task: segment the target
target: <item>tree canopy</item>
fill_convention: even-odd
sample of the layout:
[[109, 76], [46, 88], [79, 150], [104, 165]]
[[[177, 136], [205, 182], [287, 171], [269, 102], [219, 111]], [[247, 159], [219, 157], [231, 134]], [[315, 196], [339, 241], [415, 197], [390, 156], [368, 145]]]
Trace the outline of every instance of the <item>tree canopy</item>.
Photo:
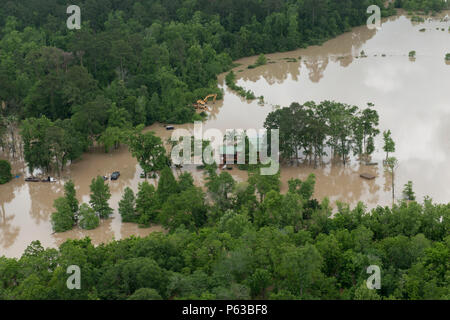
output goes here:
[[329, 155], [339, 157], [345, 165], [352, 151], [354, 155], [358, 155], [361, 160], [370, 156], [374, 151], [374, 139], [379, 133], [378, 127], [379, 119], [377, 111], [372, 109], [373, 104], [369, 103], [367, 108], [361, 110], [357, 107], [333, 101], [324, 101], [318, 104], [311, 101], [303, 104], [293, 103], [288, 107], [271, 112], [265, 120], [264, 126], [267, 130], [274, 129], [279, 129], [281, 157], [285, 160], [298, 159], [302, 156], [317, 165], [323, 156], [327, 156], [327, 147], [329, 151]]
[[[170, 193], [165, 201], [157, 195], [154, 187], [147, 182], [141, 183], [135, 203], [132, 190], [126, 189], [119, 211], [123, 217], [138, 223], [149, 222], [162, 224], [167, 232], [155, 232], [144, 238], [133, 237], [96, 246], [88, 238], [81, 240], [68, 240], [57, 249], [44, 249], [39, 242], [33, 242], [19, 259], [0, 257], [0, 298], [7, 299], [251, 299], [448, 299], [450, 294], [449, 274], [450, 266], [450, 205], [434, 204], [429, 198], [420, 203], [414, 200], [402, 200], [391, 207], [379, 207], [368, 211], [362, 202], [352, 209], [348, 205], [339, 203], [336, 210], [331, 209], [328, 199], [319, 202], [313, 197], [315, 177], [311, 176], [303, 181], [291, 179], [287, 194], [280, 193], [276, 182], [238, 183], [226, 175], [212, 176], [213, 182], [206, 191], [185, 182], [191, 180], [186, 173], [175, 182], [186, 186], [177, 193]], [[64, 197], [54, 202], [59, 214], [53, 220], [59, 228], [72, 227], [71, 207]], [[69, 265], [78, 265], [82, 271], [82, 290], [66, 290], [66, 270]], [[370, 264], [379, 266], [382, 274], [380, 290], [370, 290], [366, 288], [367, 268]], [[84, 203], [80, 208], [81, 226], [87, 229], [98, 224], [98, 216]], [[256, 197], [257, 193], [264, 193], [264, 198]], [[209, 194], [214, 201], [207, 201]]]

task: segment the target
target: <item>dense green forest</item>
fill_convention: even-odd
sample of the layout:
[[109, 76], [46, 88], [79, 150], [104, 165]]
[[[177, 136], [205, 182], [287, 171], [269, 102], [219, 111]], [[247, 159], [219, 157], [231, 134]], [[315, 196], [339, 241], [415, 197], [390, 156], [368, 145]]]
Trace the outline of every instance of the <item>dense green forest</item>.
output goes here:
[[[145, 182], [140, 185], [136, 201], [131, 191], [125, 192], [120, 211], [124, 219], [135, 221], [150, 220], [164, 225], [169, 233], [153, 233], [145, 238], [130, 238], [94, 247], [89, 239], [67, 241], [57, 249], [44, 249], [38, 241], [30, 244], [20, 259], [0, 258], [0, 299], [267, 299], [450, 299], [450, 206], [433, 204], [430, 198], [421, 203], [405, 200], [391, 208], [379, 207], [369, 212], [361, 202], [352, 210], [346, 205], [338, 203], [338, 211], [333, 218], [329, 202], [326, 198], [320, 203], [312, 197], [315, 181], [313, 174], [306, 181], [290, 180], [287, 194], [279, 193], [279, 176], [260, 176], [257, 170], [251, 174], [248, 182], [237, 183], [226, 170], [217, 175], [214, 170], [209, 170], [206, 193], [193, 185], [190, 174], [185, 174], [177, 180], [167, 168], [156, 189]], [[369, 276], [366, 271], [368, 265], [378, 265], [381, 269], [381, 290], [368, 290], [365, 283]], [[67, 267], [74, 264], [81, 268], [81, 290], [67, 290]], [[404, 189], [413, 195], [410, 184]]]
[[[82, 25], [81, 30], [69, 30], [66, 25], [66, 2], [55, 0], [28, 0], [24, 1], [7, 1], [0, 10], [0, 95], [2, 127], [15, 127], [21, 119], [28, 119], [21, 125], [26, 163], [32, 168], [62, 170], [67, 162], [76, 159], [95, 142], [105, 145], [106, 150], [122, 141], [122, 131], [140, 124], [149, 125], [156, 121], [168, 123], [183, 123], [201, 118], [191, 104], [211, 93], [222, 94], [217, 86], [217, 75], [231, 68], [233, 59], [263, 53], [289, 50], [320, 43], [365, 22], [368, 16], [366, 12], [368, 6], [375, 3], [382, 7], [383, 1], [339, 0], [284, 1], [280, 0], [179, 1], [144, 1], [90, 0], [73, 2], [81, 7]], [[16, 148], [7, 132], [14, 134], [14, 130], [0, 130], [0, 146], [6, 150]], [[384, 15], [395, 13], [391, 7], [382, 11]]]
[[449, 8], [449, 4], [448, 1], [436, 0], [395, 0], [395, 6], [399, 8], [403, 8], [407, 10], [414, 11], [421, 11], [424, 13], [434, 13], [444, 9]]
[[[63, 170], [66, 163], [77, 158], [95, 142], [104, 145], [106, 151], [123, 141], [122, 131], [140, 124], [149, 125], [157, 121], [165, 123], [183, 123], [201, 119], [192, 106], [193, 102], [211, 93], [222, 95], [217, 86], [217, 75], [231, 68], [233, 59], [263, 53], [284, 51], [321, 43], [366, 22], [368, 16], [366, 10], [369, 5], [376, 4], [381, 7], [383, 16], [394, 14], [394, 3], [384, 10], [383, 0], [302, 0], [234, 0], [220, 1], [200, 0], [146, 1], [90, 0], [73, 2], [81, 8], [82, 26], [80, 30], [70, 30], [66, 27], [67, 5], [63, 0], [26, 0], [22, 1], [7, 1], [0, 10], [0, 127], [13, 129], [24, 119], [28, 119], [23, 130], [25, 159], [31, 168]], [[396, 1], [395, 6], [413, 10], [438, 11], [446, 5], [443, 0]], [[0, 131], [0, 148], [15, 152], [14, 137], [9, 137], [7, 133], [14, 134], [14, 130]], [[245, 97], [254, 98], [251, 92], [243, 92]], [[39, 150], [52, 151], [43, 156]], [[37, 141], [33, 147], [26, 141]]]

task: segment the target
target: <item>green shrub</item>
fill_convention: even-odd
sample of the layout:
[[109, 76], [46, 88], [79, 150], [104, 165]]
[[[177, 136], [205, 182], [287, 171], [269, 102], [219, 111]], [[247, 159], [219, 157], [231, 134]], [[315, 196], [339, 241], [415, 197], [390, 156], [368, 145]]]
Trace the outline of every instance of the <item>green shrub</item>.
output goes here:
[[0, 184], [4, 184], [8, 182], [12, 179], [11, 167], [10, 163], [6, 160], [0, 160]]
[[416, 22], [423, 22], [425, 21], [423, 17], [415, 16], [414, 15], [411, 19], [411, 21]]
[[255, 94], [251, 91], [247, 91], [243, 88], [235, 84], [235, 75], [233, 71], [230, 71], [225, 78], [226, 85], [232, 89], [234, 91], [235, 91], [241, 96], [247, 99], [248, 100], [252, 100], [256, 99], [256, 98]]
[[267, 64], [267, 59], [264, 54], [261, 54], [258, 58], [256, 62], [254, 63], [256, 64], [250, 65], [249, 64], [248, 69], [253, 69], [259, 66], [261, 66]]
[[72, 229], [74, 225], [75, 220], [73, 212], [69, 202], [63, 197], [55, 199], [54, 206], [56, 208], [56, 212], [52, 213], [51, 220], [53, 231], [58, 233], [67, 231]]
[[267, 63], [267, 59], [264, 54], [261, 54], [258, 58], [256, 62], [256, 63], [258, 66], [265, 65]]
[[80, 220], [79, 221], [79, 225], [82, 229], [91, 230], [96, 228], [99, 226], [100, 220], [97, 214], [95, 214], [94, 210], [84, 203], [80, 206], [79, 211]]
[[157, 290], [149, 288], [141, 288], [137, 290], [127, 299], [130, 300], [162, 300], [162, 298], [158, 292]]

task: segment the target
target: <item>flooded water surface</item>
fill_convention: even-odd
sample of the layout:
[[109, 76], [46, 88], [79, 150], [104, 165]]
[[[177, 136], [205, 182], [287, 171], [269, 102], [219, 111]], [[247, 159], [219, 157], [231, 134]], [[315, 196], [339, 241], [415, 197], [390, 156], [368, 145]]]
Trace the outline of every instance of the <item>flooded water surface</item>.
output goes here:
[[[234, 69], [238, 85], [264, 96], [266, 104], [260, 105], [257, 100], [250, 102], [243, 99], [224, 85], [224, 75], [219, 76], [219, 82], [225, 93], [224, 99], [214, 104], [209, 118], [204, 124], [204, 129], [262, 129], [266, 115], [280, 106], [287, 106], [294, 102], [334, 100], [364, 108], [368, 102], [373, 102], [380, 116], [380, 131], [391, 129], [396, 146], [395, 156], [399, 161], [396, 177], [396, 198], [400, 198], [403, 185], [412, 180], [418, 201], [428, 194], [435, 202], [450, 203], [450, 99], [450, 65], [444, 61], [445, 53], [450, 53], [450, 23], [436, 18], [421, 24], [413, 23], [404, 15], [387, 19], [380, 30], [370, 30], [366, 27], [361, 27], [318, 46], [291, 52], [267, 55], [269, 64], [253, 69], [246, 69], [257, 57], [250, 57], [236, 61], [241, 65]], [[136, 192], [142, 171], [125, 146], [108, 154], [94, 149], [68, 168], [61, 181], [54, 183], [28, 183], [22, 180], [27, 171], [22, 161], [14, 161], [14, 174], [22, 175], [8, 184], [0, 186], [0, 256], [19, 256], [32, 240], [40, 240], [45, 247], [55, 247], [67, 239], [89, 236], [95, 244], [134, 235], [144, 236], [154, 231], [163, 231], [159, 226], [143, 229], [134, 224], [122, 223], [117, 208], [124, 188], [129, 186]], [[281, 168], [282, 190], [287, 189], [287, 180], [293, 177], [304, 179], [312, 172], [317, 178], [315, 197], [320, 200], [327, 195], [332, 201], [338, 200], [354, 205], [361, 200], [370, 208], [380, 205], [391, 205], [392, 199], [390, 175], [385, 172], [381, 163], [385, 155], [382, 149], [382, 135], [376, 141], [377, 149], [373, 157], [378, 166], [364, 166], [355, 161], [345, 167], [326, 159], [317, 169], [302, 163], [286, 165]], [[88, 202], [92, 177], [106, 175], [117, 170], [122, 173], [118, 181], [109, 181], [112, 195], [110, 204], [114, 211], [112, 218], [102, 222], [98, 229], [90, 231], [75, 229], [65, 233], [53, 234], [50, 221], [54, 200], [63, 194], [63, 183], [70, 177], [75, 181], [79, 202]], [[166, 140], [171, 133], [158, 123], [148, 128]], [[204, 184], [203, 172], [187, 166], [198, 185]], [[246, 173], [235, 168], [230, 172], [238, 182], [246, 180]], [[374, 174], [377, 178], [371, 181], [363, 180], [359, 175], [364, 172]], [[409, 59], [408, 53], [413, 50], [417, 52], [415, 60]], [[192, 129], [193, 125], [187, 124], [179, 127]], [[362, 50], [367, 57], [359, 57]]]

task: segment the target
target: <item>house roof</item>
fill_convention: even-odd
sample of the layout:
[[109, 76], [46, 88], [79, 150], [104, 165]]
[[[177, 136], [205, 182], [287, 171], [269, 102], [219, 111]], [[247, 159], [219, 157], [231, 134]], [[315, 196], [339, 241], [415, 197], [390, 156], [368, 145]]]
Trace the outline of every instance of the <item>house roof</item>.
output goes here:
[[[233, 155], [237, 153], [245, 152], [245, 146], [241, 145], [241, 143], [237, 143], [236, 145], [230, 144], [222, 144], [219, 148], [221, 156], [222, 155]], [[260, 138], [258, 137], [248, 137], [248, 142], [249, 140], [250, 145], [257, 149], [258, 147], [258, 142]]]

